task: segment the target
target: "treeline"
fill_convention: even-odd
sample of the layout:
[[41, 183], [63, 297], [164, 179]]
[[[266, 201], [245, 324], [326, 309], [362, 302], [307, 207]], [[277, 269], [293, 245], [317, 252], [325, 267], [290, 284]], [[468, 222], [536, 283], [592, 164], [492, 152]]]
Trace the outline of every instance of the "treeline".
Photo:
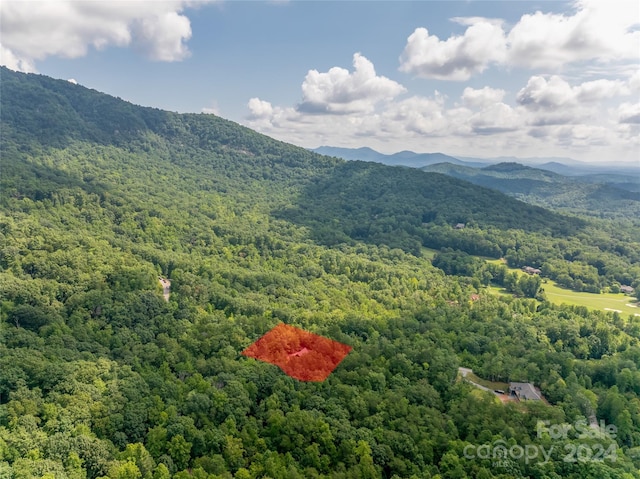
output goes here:
[[443, 271], [448, 275], [454, 275], [470, 277], [475, 288], [480, 290], [481, 286], [487, 286], [491, 284], [502, 286], [509, 292], [517, 296], [531, 298], [544, 299], [543, 295], [539, 295], [541, 292], [542, 280], [539, 275], [520, 275], [515, 272], [509, 272], [505, 265], [490, 263], [461, 251], [448, 248], [444, 248], [433, 257], [432, 264]]

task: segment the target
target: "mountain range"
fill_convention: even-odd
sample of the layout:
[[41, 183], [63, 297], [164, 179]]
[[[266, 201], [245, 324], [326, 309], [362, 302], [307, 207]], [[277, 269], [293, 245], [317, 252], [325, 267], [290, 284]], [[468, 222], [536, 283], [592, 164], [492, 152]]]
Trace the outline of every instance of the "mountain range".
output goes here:
[[328, 156], [332, 156], [352, 161], [356, 160], [374, 162], [392, 166], [405, 166], [418, 168], [436, 163], [446, 162], [459, 165], [470, 166], [485, 166], [488, 162], [476, 161], [472, 160], [466, 161], [441, 153], [415, 153], [411, 151], [402, 151], [394, 154], [388, 155], [380, 153], [370, 148], [366, 147], [355, 149], [322, 146], [311, 151]]
[[523, 157], [503, 156], [484, 158], [461, 156], [453, 156], [438, 152], [432, 153], [417, 153], [410, 151], [403, 151], [391, 154], [383, 154], [368, 147], [354, 148], [347, 148], [327, 146], [321, 146], [311, 150], [324, 155], [339, 157], [348, 160], [372, 161], [395, 166], [406, 166], [419, 168], [438, 163], [447, 163], [478, 168], [499, 163], [515, 163], [547, 170], [567, 176], [576, 176], [604, 174], [640, 176], [640, 160], [637, 164], [595, 163], [585, 163], [566, 157]]
[[420, 169], [424, 171], [437, 172], [496, 190], [530, 203], [577, 213], [613, 216], [640, 215], [640, 167], [624, 166], [591, 165], [567, 158], [524, 158], [500, 157], [483, 159], [466, 157], [454, 157], [438, 153], [416, 153], [405, 151], [390, 155], [383, 154], [369, 148], [350, 149], [346, 148], [320, 147], [313, 151], [349, 160], [359, 160]]

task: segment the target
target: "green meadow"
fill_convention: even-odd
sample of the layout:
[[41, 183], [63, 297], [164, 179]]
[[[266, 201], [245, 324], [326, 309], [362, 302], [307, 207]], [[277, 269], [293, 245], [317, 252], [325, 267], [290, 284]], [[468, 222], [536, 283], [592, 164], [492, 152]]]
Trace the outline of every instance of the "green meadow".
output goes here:
[[432, 260], [438, 252], [438, 250], [430, 248], [423, 247], [421, 250], [422, 256], [430, 260]]
[[562, 288], [548, 279], [542, 286], [548, 299], [555, 304], [567, 304], [585, 306], [589, 308], [601, 310], [614, 310], [624, 314], [635, 314], [640, 316], [640, 309], [634, 301], [635, 298], [621, 293], [616, 294], [612, 293], [603, 293], [599, 294], [584, 292], [577, 292]]
[[[576, 292], [559, 286], [552, 280], [545, 278], [543, 281], [542, 288], [548, 300], [555, 304], [566, 304], [586, 307], [592, 309], [610, 311], [616, 311], [622, 314], [634, 314], [640, 316], [640, 305], [636, 302], [634, 297], [626, 295], [622, 293], [602, 293], [598, 294], [585, 292]], [[489, 289], [493, 294], [510, 294], [500, 287], [491, 286]], [[526, 274], [517, 268], [508, 268], [509, 273], [514, 271], [520, 274]], [[498, 264], [505, 264], [500, 260], [490, 260], [490, 262]]]

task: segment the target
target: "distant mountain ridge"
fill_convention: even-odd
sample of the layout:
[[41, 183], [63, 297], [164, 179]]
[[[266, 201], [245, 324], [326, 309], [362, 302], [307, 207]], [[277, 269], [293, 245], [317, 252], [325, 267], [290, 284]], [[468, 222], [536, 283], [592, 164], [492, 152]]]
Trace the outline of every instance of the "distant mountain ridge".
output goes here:
[[418, 168], [438, 163], [446, 162], [461, 165], [475, 167], [486, 166], [489, 162], [475, 161], [464, 161], [452, 156], [447, 155], [439, 152], [429, 153], [417, 153], [406, 150], [389, 155], [378, 152], [370, 148], [366, 147], [355, 149], [324, 146], [311, 150], [317, 153], [328, 156], [332, 156], [351, 161], [357, 160], [381, 163], [386, 165], [395, 166], [404, 166]]
[[481, 168], [489, 165], [503, 163], [514, 163], [554, 172], [566, 176], [579, 176], [597, 174], [612, 174], [635, 175], [640, 178], [640, 161], [637, 166], [626, 164], [616, 164], [610, 165], [586, 163], [567, 157], [522, 157], [504, 156], [484, 158], [461, 156], [454, 156], [439, 152], [431, 153], [417, 153], [410, 151], [403, 151], [392, 154], [383, 154], [368, 147], [356, 148], [344, 148], [328, 146], [322, 146], [311, 150], [324, 155], [333, 156], [349, 160], [373, 161], [389, 165], [419, 168], [439, 163], [447, 163], [477, 168]]
[[449, 163], [439, 163], [419, 168], [424, 171], [440, 173], [470, 182], [478, 185], [497, 190], [532, 204], [554, 208], [567, 209], [577, 212], [608, 216], [629, 215], [640, 215], [640, 177], [627, 177], [620, 175], [597, 174], [581, 176], [566, 176], [543, 169], [512, 163], [500, 163], [480, 168], [475, 168]]
[[440, 173], [499, 191], [531, 204], [558, 209], [569, 210], [576, 213], [611, 216], [640, 215], [640, 167], [593, 165], [566, 158], [527, 158], [501, 157], [486, 159], [466, 157], [454, 157], [441, 153], [418, 153], [403, 151], [388, 156], [366, 147], [355, 149], [322, 146], [314, 150], [315, 152], [352, 161], [358, 160], [414, 168], [429, 172]]

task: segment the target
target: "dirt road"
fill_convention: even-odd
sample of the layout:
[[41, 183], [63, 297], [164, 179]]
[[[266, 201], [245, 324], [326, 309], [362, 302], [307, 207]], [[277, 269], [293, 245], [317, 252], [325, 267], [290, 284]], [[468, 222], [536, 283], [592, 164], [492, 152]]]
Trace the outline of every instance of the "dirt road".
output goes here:
[[164, 299], [168, 302], [169, 300], [171, 284], [171, 281], [167, 279], [160, 277], [159, 276], [159, 281], [163, 289], [163, 295]]

